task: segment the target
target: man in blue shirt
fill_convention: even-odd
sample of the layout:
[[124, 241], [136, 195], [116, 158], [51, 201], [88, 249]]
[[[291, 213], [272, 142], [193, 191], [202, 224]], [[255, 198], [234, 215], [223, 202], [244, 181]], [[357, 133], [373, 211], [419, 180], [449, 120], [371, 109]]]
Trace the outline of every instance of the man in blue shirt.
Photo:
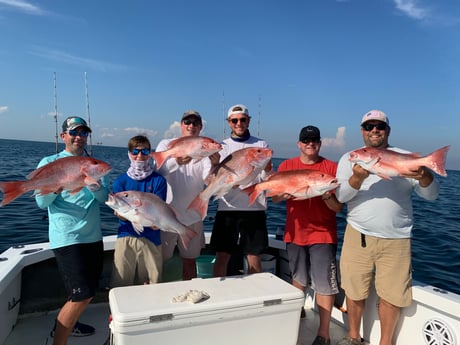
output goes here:
[[[61, 309], [57, 317], [55, 327], [51, 334], [54, 335], [53, 345], [66, 345], [69, 335], [83, 336], [95, 333], [94, 327], [77, 322], [80, 316], [95, 295], [103, 265], [103, 247], [99, 205], [106, 200], [109, 192], [108, 181], [104, 176], [99, 183], [85, 187], [78, 192], [73, 194], [67, 191], [42, 195], [37, 194], [35, 198], [38, 206], [43, 209], [48, 209], [50, 246], [55, 255], [57, 264], [65, 286], [68, 300]], [[65, 145], [65, 149], [59, 153], [43, 158], [37, 166], [40, 167], [64, 157], [84, 155], [88, 136], [91, 131], [85, 120], [79, 117], [69, 117], [63, 122], [61, 137]]]

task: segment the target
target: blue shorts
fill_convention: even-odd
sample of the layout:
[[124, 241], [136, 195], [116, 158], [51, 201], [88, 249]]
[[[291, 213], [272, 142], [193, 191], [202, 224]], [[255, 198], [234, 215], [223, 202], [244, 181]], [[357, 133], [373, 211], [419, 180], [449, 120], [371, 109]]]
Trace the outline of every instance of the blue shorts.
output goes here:
[[336, 256], [337, 244], [317, 244], [302, 246], [297, 245], [293, 243], [287, 243], [286, 247], [289, 261], [289, 265], [292, 273], [292, 278], [304, 287], [308, 287], [309, 278], [311, 278], [311, 288], [316, 292], [322, 295], [333, 295], [339, 292], [337, 273], [337, 265]]
[[266, 215], [265, 211], [217, 211], [210, 241], [211, 248], [218, 252], [234, 253], [240, 247], [244, 255], [259, 255], [263, 253], [268, 246], [268, 233], [266, 223]]
[[67, 294], [68, 300], [75, 302], [83, 301], [94, 296], [99, 284], [99, 279], [102, 273], [104, 252], [102, 240], [94, 243], [78, 244], [53, 249], [59, 271], [63, 280]]

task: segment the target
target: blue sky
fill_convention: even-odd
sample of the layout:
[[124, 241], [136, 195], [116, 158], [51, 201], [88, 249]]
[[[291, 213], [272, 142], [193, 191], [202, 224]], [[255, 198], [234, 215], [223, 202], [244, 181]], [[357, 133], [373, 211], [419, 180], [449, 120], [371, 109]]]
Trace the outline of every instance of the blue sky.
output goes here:
[[189, 108], [200, 111], [205, 121], [204, 135], [220, 140], [229, 134], [223, 111], [237, 102], [247, 105], [252, 116], [251, 132], [266, 139], [277, 157], [287, 158], [298, 154], [296, 143], [301, 127], [312, 124], [321, 128], [323, 140], [322, 155], [336, 160], [345, 152], [363, 145], [358, 126], [362, 115], [370, 109], [381, 109], [389, 116], [392, 128], [390, 144], [425, 155], [445, 145], [451, 145], [447, 160], [447, 168], [460, 170], [460, 0], [308, 0], [208, 0], [118, 1], [70, 0], [52, 1], [0, 0], [0, 138], [48, 141], [55, 141], [54, 115], [57, 107], [59, 127], [67, 115], [87, 117], [89, 108], [94, 141], [113, 146], [125, 146], [130, 137], [139, 133], [148, 134], [154, 147], [163, 137], [176, 134], [181, 114]]

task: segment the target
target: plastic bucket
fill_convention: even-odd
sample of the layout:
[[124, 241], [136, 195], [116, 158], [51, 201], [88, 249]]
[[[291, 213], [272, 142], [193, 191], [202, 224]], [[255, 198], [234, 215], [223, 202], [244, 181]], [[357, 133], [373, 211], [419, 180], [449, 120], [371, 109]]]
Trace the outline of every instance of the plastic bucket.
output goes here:
[[[261, 253], [261, 260], [262, 272], [270, 272], [268, 273], [276, 274], [276, 265], [277, 261], [275, 256], [268, 254], [263, 253], [262, 255]], [[247, 274], [248, 272], [248, 266], [246, 256], [244, 259], [244, 273]]]
[[213, 268], [215, 260], [215, 256], [213, 255], [200, 255], [196, 260], [197, 272], [197, 276], [200, 278], [208, 278], [213, 277]]

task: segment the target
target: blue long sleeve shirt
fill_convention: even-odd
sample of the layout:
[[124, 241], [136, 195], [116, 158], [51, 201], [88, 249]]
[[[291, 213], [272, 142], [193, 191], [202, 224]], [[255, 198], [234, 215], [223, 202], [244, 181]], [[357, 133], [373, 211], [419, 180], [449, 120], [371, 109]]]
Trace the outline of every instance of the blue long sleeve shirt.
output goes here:
[[[35, 195], [35, 199], [38, 206], [43, 209], [48, 209], [49, 225], [49, 234], [50, 248], [53, 249], [75, 244], [96, 242], [102, 240], [102, 235], [100, 213], [100, 204], [106, 201], [109, 193], [108, 180], [105, 175], [101, 180], [101, 188], [96, 191], [91, 191], [86, 187], [73, 195], [68, 191], [63, 191], [58, 194]], [[61, 158], [72, 156], [68, 151], [62, 151], [57, 154], [45, 157], [39, 163], [37, 167], [38, 168]]]
[[[113, 182], [112, 191], [115, 193], [132, 190], [151, 193], [155, 194], [165, 201], [166, 199], [167, 187], [167, 183], [165, 178], [156, 172], [154, 172], [143, 180], [138, 181], [131, 178], [125, 173], [121, 175]], [[161, 245], [160, 231], [148, 227], [144, 227], [144, 231], [140, 234], [135, 231], [130, 221], [124, 221], [119, 219], [118, 238], [129, 236], [138, 237], [145, 237], [156, 245]]]

